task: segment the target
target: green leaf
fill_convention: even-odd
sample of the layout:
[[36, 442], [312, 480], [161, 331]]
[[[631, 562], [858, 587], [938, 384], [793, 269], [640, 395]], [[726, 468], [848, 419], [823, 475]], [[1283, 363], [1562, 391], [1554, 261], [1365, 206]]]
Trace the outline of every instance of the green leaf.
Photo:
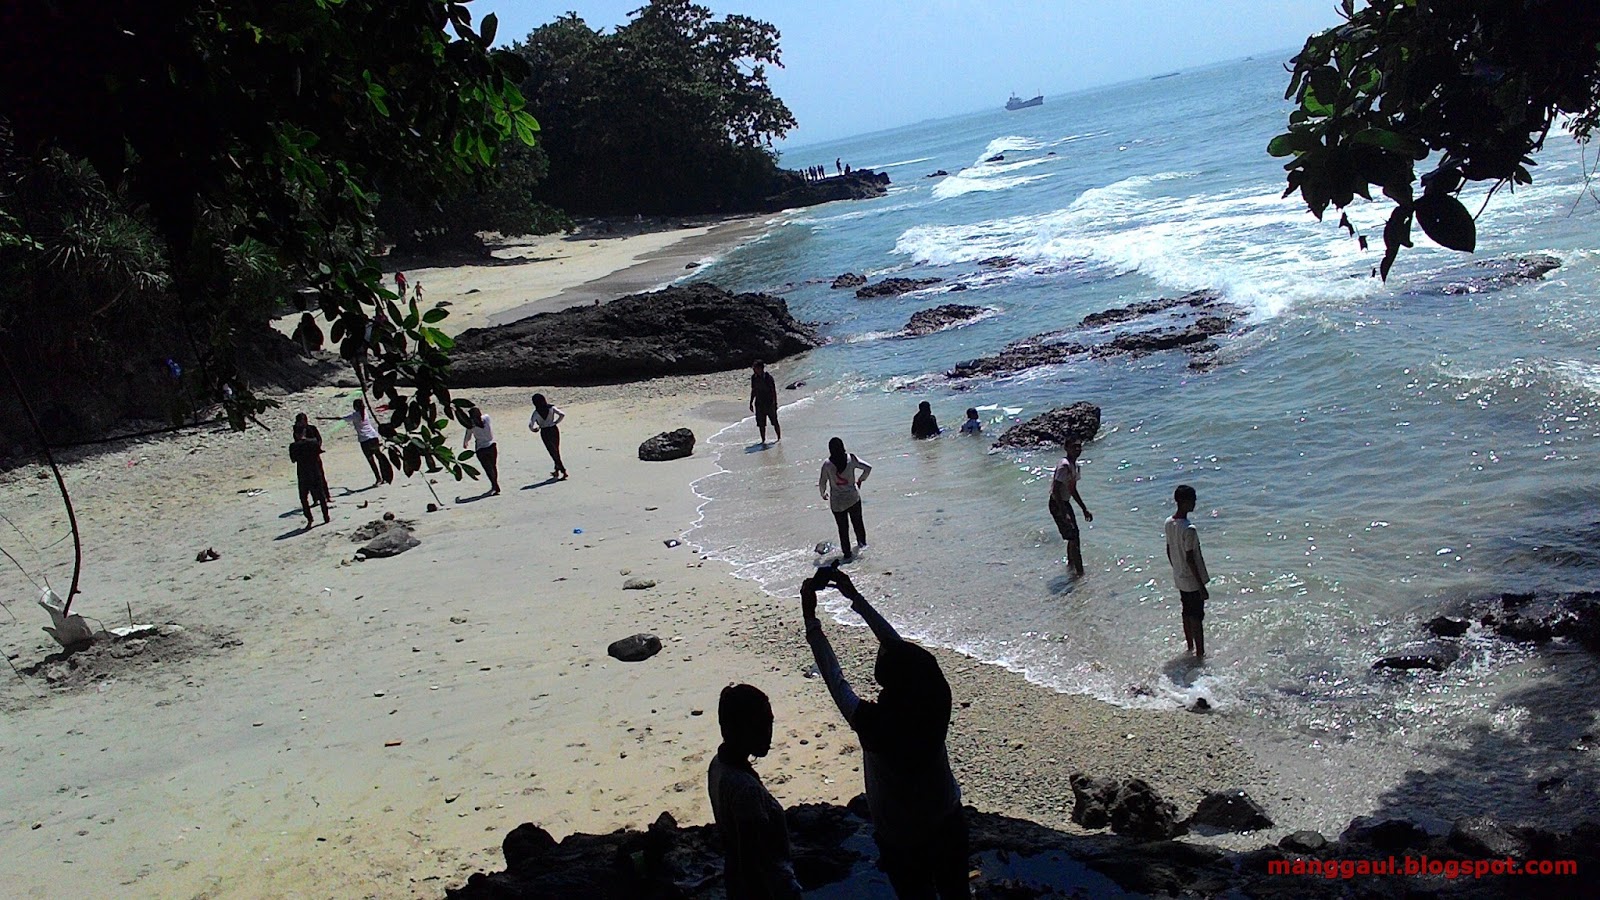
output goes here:
[[435, 307], [426, 311], [422, 317], [422, 322], [429, 324], [434, 324], [443, 320], [449, 315], [448, 310], [440, 307]]
[[488, 46], [492, 44], [497, 31], [498, 21], [496, 13], [489, 13], [482, 18], [480, 22], [479, 31], [484, 46]]
[[1474, 252], [1476, 243], [1475, 223], [1470, 213], [1456, 197], [1445, 194], [1427, 193], [1416, 202], [1415, 209], [1417, 222], [1430, 239], [1446, 248], [1463, 252]]

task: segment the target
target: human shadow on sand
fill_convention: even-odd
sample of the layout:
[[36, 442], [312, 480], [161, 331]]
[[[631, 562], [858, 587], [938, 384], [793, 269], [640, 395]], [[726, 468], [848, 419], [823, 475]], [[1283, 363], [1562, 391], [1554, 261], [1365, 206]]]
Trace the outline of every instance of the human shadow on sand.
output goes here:
[[541, 481], [524, 485], [520, 490], [533, 490], [557, 483], [563, 479], [555, 476], [551, 476]]

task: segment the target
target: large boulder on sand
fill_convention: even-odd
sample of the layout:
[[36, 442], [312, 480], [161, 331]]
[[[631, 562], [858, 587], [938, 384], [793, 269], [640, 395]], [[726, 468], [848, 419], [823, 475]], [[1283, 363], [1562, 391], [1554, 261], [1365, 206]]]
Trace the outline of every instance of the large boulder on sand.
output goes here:
[[696, 437], [689, 428], [680, 428], [670, 432], [663, 432], [641, 443], [638, 450], [638, 458], [643, 461], [665, 461], [687, 457], [692, 455]]
[[609, 645], [607, 651], [610, 656], [621, 661], [630, 662], [644, 661], [660, 652], [662, 648], [662, 642], [656, 635], [641, 633], [614, 642]]
[[1065, 407], [1056, 408], [1006, 430], [995, 442], [996, 447], [1030, 448], [1045, 445], [1061, 446], [1069, 436], [1081, 442], [1092, 440], [1100, 428], [1101, 412], [1099, 407], [1091, 403], [1080, 401]]
[[457, 337], [451, 364], [451, 387], [488, 387], [522, 385], [567, 385], [618, 382], [672, 375], [699, 374], [743, 368], [760, 359], [768, 363], [815, 348], [820, 342], [813, 329], [792, 318], [784, 299], [757, 293], [733, 294], [714, 285], [698, 283], [623, 297], [598, 306], [578, 306], [489, 328], [469, 329]]
[[399, 526], [390, 528], [357, 550], [355, 555], [359, 559], [392, 557], [420, 545], [420, 540], [415, 537], [410, 530]]

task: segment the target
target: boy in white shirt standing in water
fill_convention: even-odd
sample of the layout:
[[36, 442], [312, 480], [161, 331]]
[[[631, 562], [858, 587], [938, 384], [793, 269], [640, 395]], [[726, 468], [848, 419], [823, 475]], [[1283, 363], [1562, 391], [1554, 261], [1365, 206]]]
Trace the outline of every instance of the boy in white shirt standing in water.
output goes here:
[[1198, 504], [1195, 488], [1183, 483], [1174, 490], [1176, 511], [1164, 524], [1167, 556], [1172, 567], [1182, 606], [1182, 623], [1188, 651], [1198, 658], [1204, 658], [1205, 654], [1202, 626], [1204, 615], [1204, 603], [1209, 598], [1205, 586], [1210, 580], [1201, 551], [1196, 528], [1189, 522], [1188, 516]]
[[1082, 500], [1077, 488], [1080, 472], [1077, 460], [1082, 448], [1081, 441], [1069, 437], [1064, 442], [1065, 457], [1055, 470], [1052, 478], [1048, 508], [1061, 536], [1067, 543], [1067, 558], [1069, 566], [1076, 577], [1084, 576], [1078, 525], [1069, 502], [1076, 500], [1087, 522], [1093, 522], [1093, 517]]

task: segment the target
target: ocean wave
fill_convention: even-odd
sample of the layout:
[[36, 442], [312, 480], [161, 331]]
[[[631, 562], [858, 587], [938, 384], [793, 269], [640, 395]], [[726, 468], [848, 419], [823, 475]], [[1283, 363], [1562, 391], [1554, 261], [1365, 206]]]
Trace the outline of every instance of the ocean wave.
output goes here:
[[886, 163], [881, 163], [865, 167], [868, 169], [878, 170], [896, 167], [929, 161], [936, 157], [927, 156], [918, 158]]
[[1028, 151], [1040, 149], [1044, 146], [1043, 142], [1037, 139], [1018, 135], [1010, 135], [993, 139], [986, 146], [982, 152], [974, 161], [974, 165], [980, 164], [985, 160], [997, 155], [1009, 152]]
[[1052, 176], [1048, 173], [1036, 175], [983, 177], [977, 174], [968, 174], [971, 170], [964, 171], [943, 179], [933, 188], [931, 195], [938, 200], [951, 199], [968, 193], [1001, 191], [1039, 181]]

